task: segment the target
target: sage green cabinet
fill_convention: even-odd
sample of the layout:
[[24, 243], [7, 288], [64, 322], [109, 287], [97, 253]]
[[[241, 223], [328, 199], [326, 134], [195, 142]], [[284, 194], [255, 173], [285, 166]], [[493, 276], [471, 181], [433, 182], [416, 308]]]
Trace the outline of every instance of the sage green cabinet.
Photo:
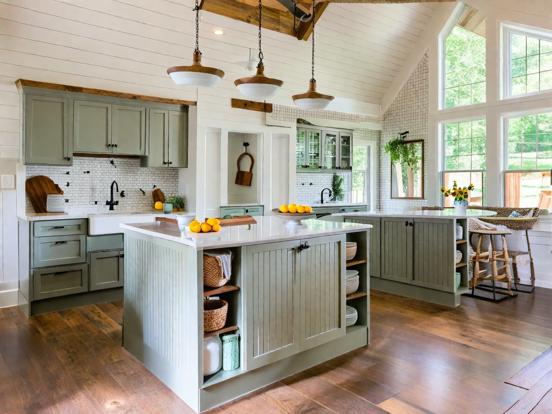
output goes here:
[[412, 280], [412, 228], [410, 225], [410, 220], [405, 218], [382, 218], [381, 221], [381, 277], [390, 280], [407, 282]]
[[124, 255], [122, 250], [115, 250], [113, 251], [103, 251], [90, 253], [90, 291], [114, 288], [123, 286], [124, 274]]
[[33, 267], [35, 268], [87, 262], [86, 261], [86, 237], [83, 235], [71, 235], [67, 236], [43, 237], [33, 237]]
[[113, 105], [111, 109], [112, 122], [111, 143], [111, 149], [114, 154], [127, 155], [146, 155], [146, 136], [145, 107], [139, 106], [133, 106]]
[[164, 167], [187, 168], [188, 164], [188, 113], [185, 111], [181, 111], [150, 108], [148, 111], [148, 145], [149, 149], [147, 158], [143, 160], [143, 165], [150, 167]]
[[56, 236], [79, 235], [83, 235], [87, 233], [87, 219], [71, 219], [69, 220], [36, 221], [38, 222], [33, 223], [33, 234], [35, 237]]
[[26, 164], [59, 165], [70, 165], [72, 161], [72, 152], [71, 113], [70, 100], [63, 95], [38, 94], [30, 93], [24, 96], [24, 151]]
[[345, 236], [333, 236], [305, 240], [250, 246], [245, 248], [246, 267], [244, 296], [245, 300], [245, 351], [246, 370], [254, 369], [328, 342], [345, 335]]
[[77, 153], [109, 153], [110, 149], [112, 132], [111, 127], [111, 106], [109, 103], [78, 100], [74, 102], [74, 151]]
[[80, 264], [78, 265], [51, 267], [40, 269], [35, 269], [32, 274], [32, 300], [39, 300], [79, 293], [88, 292], [88, 277], [87, 264]]
[[220, 217], [231, 217], [247, 215], [254, 216], [264, 216], [264, 206], [260, 205], [258, 206], [241, 206], [223, 207], [225, 206], [220, 207]]

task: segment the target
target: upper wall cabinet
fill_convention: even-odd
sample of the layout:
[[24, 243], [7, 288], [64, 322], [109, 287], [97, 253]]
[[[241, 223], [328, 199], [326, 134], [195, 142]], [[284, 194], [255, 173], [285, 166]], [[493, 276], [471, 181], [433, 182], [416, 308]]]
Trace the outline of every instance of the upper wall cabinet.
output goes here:
[[25, 119], [23, 133], [24, 160], [26, 164], [61, 165], [71, 165], [72, 148], [71, 117], [72, 111], [69, 99], [63, 96], [57, 96], [49, 94], [32, 93], [24, 96], [23, 101]]
[[325, 169], [351, 169], [352, 165], [351, 155], [352, 145], [352, 132], [345, 130], [327, 129], [312, 127], [297, 127], [296, 155], [296, 165], [298, 169], [318, 170]]
[[150, 108], [148, 111], [148, 147], [149, 145], [148, 157], [143, 160], [143, 166], [154, 167], [177, 167], [186, 168], [188, 165], [188, 113], [185, 111], [179, 111]]
[[27, 87], [27, 83], [37, 84], [31, 81], [18, 81], [18, 85], [23, 94], [24, 122], [24, 160], [26, 164], [71, 165], [73, 154], [88, 155], [137, 156], [143, 159], [142, 165], [156, 167], [188, 167], [188, 106], [175, 100], [145, 97], [143, 101], [134, 97], [119, 98], [117, 94], [107, 91], [90, 92], [82, 93], [73, 91], [80, 88], [49, 84], [43, 87]]
[[146, 155], [146, 133], [145, 106], [131, 106], [115, 105], [103, 102], [85, 101], [78, 100], [74, 102], [74, 152], [79, 153], [86, 153], [132, 155]]

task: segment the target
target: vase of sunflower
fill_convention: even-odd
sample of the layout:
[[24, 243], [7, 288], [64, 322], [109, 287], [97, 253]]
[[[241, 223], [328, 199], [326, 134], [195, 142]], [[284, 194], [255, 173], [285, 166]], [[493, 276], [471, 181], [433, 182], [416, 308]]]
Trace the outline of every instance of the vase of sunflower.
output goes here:
[[459, 215], [465, 215], [466, 213], [469, 202], [469, 192], [474, 190], [474, 185], [470, 184], [466, 187], [459, 187], [456, 180], [452, 182], [453, 184], [452, 188], [442, 187], [441, 190], [442, 194], [446, 197], [450, 196], [454, 197], [454, 204], [455, 213]]

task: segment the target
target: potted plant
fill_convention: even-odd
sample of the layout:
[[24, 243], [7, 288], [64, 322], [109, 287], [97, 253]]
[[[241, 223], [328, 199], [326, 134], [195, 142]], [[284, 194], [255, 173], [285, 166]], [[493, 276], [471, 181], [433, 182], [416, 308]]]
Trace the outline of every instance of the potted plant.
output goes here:
[[456, 213], [460, 215], [465, 215], [467, 210], [468, 203], [469, 197], [469, 192], [474, 190], [474, 185], [470, 183], [467, 187], [458, 187], [456, 179], [455, 181], [454, 179], [452, 188], [447, 188], [443, 186], [441, 189], [441, 193], [446, 197], [450, 196], [454, 197], [454, 201], [453, 205]]
[[396, 171], [396, 177], [398, 181], [397, 185], [405, 190], [406, 196], [410, 198], [414, 197], [414, 187], [415, 175], [420, 166], [421, 159], [422, 155], [416, 145], [407, 145], [417, 141], [407, 141], [409, 130], [398, 134], [396, 138], [392, 139], [385, 144], [384, 149], [386, 153], [390, 156], [391, 162]]

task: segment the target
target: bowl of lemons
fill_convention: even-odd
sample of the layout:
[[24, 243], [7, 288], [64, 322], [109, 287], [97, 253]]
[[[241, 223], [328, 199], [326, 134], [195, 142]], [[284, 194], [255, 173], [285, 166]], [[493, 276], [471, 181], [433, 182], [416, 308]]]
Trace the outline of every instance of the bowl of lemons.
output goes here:
[[221, 229], [221, 221], [217, 218], [208, 218], [202, 222], [196, 219], [192, 220], [189, 225], [190, 232], [195, 233], [204, 233], [219, 232]]
[[314, 218], [316, 217], [311, 206], [307, 205], [297, 204], [291, 203], [293, 204], [284, 204], [280, 205], [278, 209], [274, 209], [272, 210], [274, 214], [281, 217], [292, 221], [301, 222], [302, 220]]

